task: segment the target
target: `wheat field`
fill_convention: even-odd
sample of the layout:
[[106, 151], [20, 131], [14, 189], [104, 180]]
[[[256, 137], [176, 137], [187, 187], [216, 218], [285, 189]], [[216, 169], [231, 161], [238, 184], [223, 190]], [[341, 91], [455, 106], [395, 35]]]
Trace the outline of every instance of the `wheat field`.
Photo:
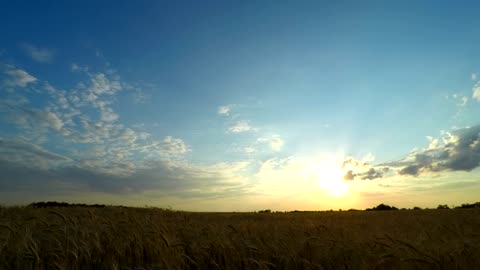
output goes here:
[[58, 207], [37, 209], [28, 207], [2, 207], [0, 211], [0, 269], [478, 269], [480, 265], [480, 209], [373, 211], [312, 212], [284, 213], [194, 213], [148, 208], [107, 207], [103, 208], [81, 207]]

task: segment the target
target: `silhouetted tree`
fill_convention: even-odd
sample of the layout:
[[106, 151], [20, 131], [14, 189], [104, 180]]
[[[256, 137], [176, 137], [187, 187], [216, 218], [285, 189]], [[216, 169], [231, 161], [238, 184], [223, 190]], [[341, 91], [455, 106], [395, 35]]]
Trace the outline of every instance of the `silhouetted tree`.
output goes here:
[[87, 207], [104, 208], [105, 206], [106, 205], [96, 204], [91, 205], [83, 204], [71, 204], [64, 202], [49, 201], [47, 202], [40, 202], [32, 203], [27, 207], [37, 208], [41, 208], [60, 207]]
[[480, 208], [480, 202], [475, 202], [477, 203], [469, 204], [463, 204], [460, 206], [455, 208]]
[[375, 207], [366, 209], [366, 211], [378, 211], [393, 210], [397, 210], [399, 209], [393, 206], [386, 205], [382, 203]]

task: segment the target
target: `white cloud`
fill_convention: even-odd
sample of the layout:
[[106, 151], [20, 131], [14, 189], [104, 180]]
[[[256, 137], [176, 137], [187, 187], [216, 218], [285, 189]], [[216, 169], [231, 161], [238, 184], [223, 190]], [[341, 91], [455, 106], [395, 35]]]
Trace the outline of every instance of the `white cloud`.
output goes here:
[[253, 131], [254, 129], [249, 123], [248, 121], [237, 121], [234, 125], [228, 128], [228, 131], [234, 133], [238, 133], [250, 131]]
[[47, 112], [45, 117], [49, 126], [54, 129], [58, 131], [62, 128], [64, 124], [63, 122], [58, 116], [55, 112], [49, 112], [51, 111]]
[[116, 92], [122, 88], [121, 85], [120, 81], [115, 78], [111, 78], [109, 79], [105, 74], [101, 73], [96, 73], [98, 74], [91, 75], [91, 85], [89, 89], [90, 91], [96, 95], [100, 95], [105, 94], [112, 95]]
[[22, 49], [34, 60], [38, 62], [42, 62], [46, 63], [51, 61], [53, 59], [54, 51], [46, 48], [39, 48], [34, 46], [26, 43], [21, 45]]
[[373, 162], [375, 160], [375, 156], [371, 153], [369, 153], [362, 158], [362, 162], [366, 163], [370, 163], [369, 164]]
[[[462, 94], [454, 94], [450, 97], [458, 103], [456, 105], [460, 107], [464, 107], [468, 102], [468, 97]], [[445, 97], [448, 99], [449, 99], [449, 96]]]
[[4, 82], [5, 86], [10, 87], [26, 87], [29, 83], [33, 83], [38, 80], [37, 79], [25, 71], [10, 65], [4, 65], [4, 73], [9, 76], [8, 77]]
[[283, 140], [278, 137], [275, 137], [270, 140], [270, 144], [271, 148], [275, 151], [280, 151], [284, 145], [284, 144]]
[[248, 154], [252, 154], [256, 152], [258, 150], [251, 146], [246, 146], [244, 147], [238, 147], [232, 148], [232, 151], [235, 152], [243, 153]]
[[162, 148], [163, 152], [169, 155], [180, 155], [185, 153], [191, 150], [184, 142], [183, 140], [178, 138], [173, 138], [172, 136], [169, 136], [165, 137], [162, 143]]
[[[14, 185], [6, 179], [16, 179], [25, 186], [41, 189], [46, 189], [59, 184], [66, 187], [115, 193], [122, 192], [137, 192], [155, 189], [177, 196], [190, 197], [209, 197], [245, 193], [247, 189], [244, 176], [238, 173], [247, 165], [240, 163], [219, 163], [198, 165], [188, 162], [184, 155], [192, 150], [182, 139], [169, 136], [159, 140], [149, 133], [126, 127], [117, 120], [119, 116], [113, 108], [118, 92], [124, 90], [132, 90], [114, 73], [94, 73], [72, 64], [72, 71], [83, 71], [88, 78], [67, 91], [56, 88], [48, 82], [40, 80], [39, 86], [28, 90], [28, 94], [38, 94], [45, 98], [45, 106], [38, 108], [26, 107], [28, 101], [21, 97], [25, 91], [17, 91], [6, 94], [6, 98], [21, 100], [26, 106], [5, 106], [4, 120], [13, 123], [19, 131], [17, 135], [27, 142], [14, 147], [3, 145], [0, 139], [0, 170], [5, 172], [0, 181], [0, 187], [8, 187], [14, 190], [22, 190], [21, 185]], [[9, 86], [26, 86], [38, 80], [26, 72], [5, 65]], [[39, 146], [45, 142], [49, 145], [69, 145], [69, 157], [63, 157]], [[240, 132], [252, 129], [248, 122], [242, 122], [232, 130]], [[252, 147], [246, 147], [244, 151], [250, 153], [256, 150]]]
[[476, 73], [472, 73], [471, 76], [471, 80], [476, 81], [477, 77], [477, 74]]
[[252, 147], [245, 147], [243, 148], [243, 152], [244, 152], [248, 154], [250, 154], [256, 152], [256, 149]]
[[268, 143], [271, 149], [275, 151], [280, 151], [283, 147], [285, 143], [284, 142], [280, 137], [279, 135], [274, 135], [270, 137], [266, 137], [258, 138], [257, 141], [260, 142], [264, 142]]
[[71, 68], [72, 73], [73, 72], [88, 72], [89, 70], [90, 69], [86, 66], [81, 66], [75, 63], [72, 63], [70, 68]]
[[55, 112], [47, 110], [37, 109], [26, 109], [26, 108], [19, 111], [15, 111], [11, 118], [9, 120], [22, 128], [31, 132], [39, 134], [47, 132], [48, 128], [56, 131], [60, 131], [64, 125], [64, 124], [60, 117]]
[[110, 108], [106, 108], [102, 110], [101, 111], [101, 120], [107, 122], [111, 122], [116, 121], [119, 117], [119, 115], [113, 112], [114, 111]]
[[120, 137], [121, 140], [130, 145], [134, 143], [137, 139], [137, 133], [133, 130], [129, 128], [125, 129]]
[[480, 101], [480, 82], [478, 82], [474, 87], [472, 91], [473, 91], [473, 93], [472, 97], [477, 100]]
[[225, 115], [227, 116], [229, 115], [231, 111], [234, 106], [232, 103], [231, 105], [229, 105], [219, 106], [217, 110], [217, 113], [221, 115]]

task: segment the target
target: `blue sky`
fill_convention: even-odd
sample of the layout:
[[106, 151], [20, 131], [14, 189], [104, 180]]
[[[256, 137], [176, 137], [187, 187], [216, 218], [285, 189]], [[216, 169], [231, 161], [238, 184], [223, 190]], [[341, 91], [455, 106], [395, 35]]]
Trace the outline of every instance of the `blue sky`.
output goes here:
[[339, 1], [184, 1], [177, 3], [162, 1], [121, 1], [109, 2], [85, 1], [67, 4], [53, 1], [17, 1], [3, 4], [0, 13], [0, 74], [0, 166], [4, 173], [0, 180], [0, 194], [6, 204], [48, 200], [158, 206], [201, 211], [246, 211], [264, 208], [281, 210], [300, 209], [361, 208], [385, 201], [403, 207], [419, 206], [432, 207], [441, 203], [458, 204], [473, 200], [480, 189], [479, 175], [480, 157], [480, 66], [477, 3], [473, 1], [459, 5], [446, 1], [404, 1], [400, 3]]

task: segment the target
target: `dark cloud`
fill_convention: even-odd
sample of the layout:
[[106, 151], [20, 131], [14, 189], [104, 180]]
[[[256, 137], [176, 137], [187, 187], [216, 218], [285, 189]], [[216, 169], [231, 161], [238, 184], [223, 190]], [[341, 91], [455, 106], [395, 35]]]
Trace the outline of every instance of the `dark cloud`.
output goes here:
[[345, 160], [342, 165], [342, 169], [344, 169], [350, 165], [355, 167], [363, 165], [366, 166], [368, 165], [368, 163], [359, 161], [352, 158], [349, 158]]
[[372, 167], [371, 167], [366, 171], [364, 172], [354, 173], [353, 170], [348, 170], [344, 176], [343, 177], [344, 180], [354, 180], [358, 178], [362, 180], [371, 180], [379, 178], [382, 178], [384, 174], [381, 172], [386, 170], [382, 169], [382, 171], [376, 169]]
[[362, 180], [372, 180], [377, 178], [381, 178], [383, 177], [383, 173], [373, 168], [370, 168], [366, 173], [362, 174], [360, 174]]
[[353, 158], [347, 158], [342, 165], [342, 169], [347, 171], [343, 178], [345, 180], [353, 180], [357, 179], [366, 180], [371, 180], [384, 177], [384, 173], [388, 172], [388, 168], [380, 168], [376, 169], [367, 161], [363, 161], [357, 160]]
[[416, 176], [418, 175], [420, 170], [422, 167], [418, 165], [414, 164], [413, 165], [409, 165], [401, 169], [399, 172], [400, 175], [412, 175]]
[[402, 159], [387, 163], [375, 165], [349, 158], [344, 161], [341, 168], [347, 171], [343, 178], [345, 180], [352, 180], [356, 179], [369, 180], [385, 177], [395, 174], [407, 176], [418, 176], [425, 173], [448, 171], [470, 171], [480, 166], [480, 125], [467, 128], [457, 129], [450, 132], [445, 132], [440, 140], [431, 140], [435, 143], [424, 149], [412, 151], [409, 155]]
[[354, 174], [352, 170], [349, 170], [343, 177], [344, 180], [354, 180], [356, 175], [357, 174]]
[[414, 152], [402, 160], [392, 162], [381, 165], [399, 169], [398, 173], [401, 175], [408, 175], [417, 176], [423, 173], [430, 172], [453, 171], [470, 171], [480, 166], [480, 124], [472, 127], [453, 130], [452, 132], [446, 133], [442, 139], [443, 143], [432, 146], [426, 149]]

